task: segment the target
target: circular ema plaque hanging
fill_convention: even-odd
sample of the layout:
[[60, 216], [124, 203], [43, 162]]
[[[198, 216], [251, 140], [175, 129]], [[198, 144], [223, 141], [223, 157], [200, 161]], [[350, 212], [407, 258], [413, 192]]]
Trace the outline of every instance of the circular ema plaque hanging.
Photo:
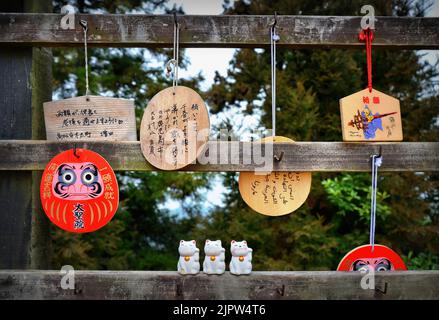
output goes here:
[[142, 153], [149, 163], [155, 167], [164, 170], [176, 170], [182, 168], [195, 161], [202, 152], [208, 140], [210, 129], [210, 125], [208, 112], [204, 102], [198, 93], [188, 87], [180, 86], [176, 86], [175, 89], [171, 87], [165, 89], [156, 94], [151, 100], [146, 108], [142, 119], [140, 131], [140, 137]]
[[115, 174], [106, 160], [98, 154], [89, 150], [81, 149], [72, 149], [63, 152], [54, 157], [48, 164], [43, 173], [40, 189], [40, 196], [43, 209], [50, 220], [59, 227], [67, 231], [81, 233], [91, 232], [99, 229], [106, 225], [113, 217], [118, 207], [119, 195], [118, 185]]
[[343, 258], [337, 267], [337, 271], [368, 271], [368, 268], [372, 267], [376, 272], [384, 271], [403, 270], [407, 270], [407, 268], [400, 256], [394, 251], [386, 246], [375, 244], [372, 250], [372, 245], [366, 245], [360, 246], [352, 250], [347, 254]]
[[[259, 213], [270, 216], [279, 216], [288, 214], [299, 208], [306, 200], [310, 191], [312, 181], [310, 172], [272, 172], [268, 174], [260, 174], [258, 175], [253, 172], [240, 172], [239, 179], [239, 191], [244, 201], [254, 210]], [[279, 136], [263, 138], [260, 142], [295, 142], [288, 138]]]

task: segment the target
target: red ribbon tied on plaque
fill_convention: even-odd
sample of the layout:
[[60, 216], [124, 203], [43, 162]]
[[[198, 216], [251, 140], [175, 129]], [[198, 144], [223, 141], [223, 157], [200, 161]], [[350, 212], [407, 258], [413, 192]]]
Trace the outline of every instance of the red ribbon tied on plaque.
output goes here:
[[103, 157], [93, 151], [82, 149], [72, 149], [56, 155], [48, 164], [43, 173], [40, 188], [40, 196], [43, 208], [49, 219], [60, 228], [70, 232], [83, 233], [96, 231], [106, 225], [113, 217], [118, 207], [119, 193], [117, 179], [111, 167]]

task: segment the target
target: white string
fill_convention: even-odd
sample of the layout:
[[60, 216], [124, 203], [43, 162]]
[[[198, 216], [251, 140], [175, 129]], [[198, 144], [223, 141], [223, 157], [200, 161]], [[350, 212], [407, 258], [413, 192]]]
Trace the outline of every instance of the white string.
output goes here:
[[174, 62], [173, 67], [174, 67], [173, 74], [173, 85], [174, 93], [175, 95], [175, 90], [178, 85], [178, 74], [179, 54], [179, 25], [176, 21], [174, 24], [174, 37], [173, 42], [174, 40], [173, 47], [173, 58]]
[[378, 171], [378, 167], [380, 167], [382, 162], [382, 156], [378, 155], [372, 155], [372, 178], [371, 197], [371, 201], [370, 234], [370, 244], [372, 247], [372, 252], [374, 248], [375, 238], [376, 216], [376, 199], [377, 189]]
[[90, 93], [89, 88], [89, 84], [88, 65], [88, 61], [87, 42], [87, 32], [88, 28], [87, 26], [87, 22], [83, 20], [81, 20], [81, 24], [83, 28], [84, 32], [84, 40], [85, 58], [85, 69], [86, 87], [86, 95], [87, 97]]
[[276, 134], [276, 42], [280, 39], [278, 35], [276, 33], [276, 27], [272, 26], [270, 30], [271, 57], [271, 74], [272, 108], [272, 136], [274, 137]]

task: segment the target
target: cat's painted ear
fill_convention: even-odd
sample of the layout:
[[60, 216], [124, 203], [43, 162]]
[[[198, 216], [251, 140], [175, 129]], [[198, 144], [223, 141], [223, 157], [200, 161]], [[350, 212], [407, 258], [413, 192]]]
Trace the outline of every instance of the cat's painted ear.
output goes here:
[[207, 238], [206, 243], [209, 243], [211, 241], [208, 239]]
[[193, 242], [191, 243], [196, 244], [196, 241], [194, 240], [191, 241]]
[[232, 240], [231, 243], [233, 244], [237, 241], [234, 240]]
[[180, 244], [184, 243], [184, 240], [182, 240], [181, 239]]
[[243, 243], [247, 245], [247, 243], [244, 239]]
[[216, 240], [218, 241], [220, 246], [222, 246], [222, 244], [221, 240]]

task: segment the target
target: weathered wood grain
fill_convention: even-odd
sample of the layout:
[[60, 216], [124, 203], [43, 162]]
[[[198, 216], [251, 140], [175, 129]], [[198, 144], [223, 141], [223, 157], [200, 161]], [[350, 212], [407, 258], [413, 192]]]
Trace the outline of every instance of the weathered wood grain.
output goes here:
[[[18, 48], [11, 47], [0, 49], [0, 139], [44, 139], [44, 130], [42, 106], [43, 101], [51, 98], [51, 54], [49, 50], [29, 47]], [[30, 265], [37, 267], [47, 267], [48, 260], [47, 243], [49, 239], [47, 231], [47, 222], [33, 218], [40, 213], [38, 192], [34, 193], [39, 183], [39, 177], [37, 172], [10, 171], [0, 173], [0, 248], [0, 268], [26, 268]], [[35, 12], [51, 10], [51, 0], [39, 1], [24, 0], [11, 2], [4, 1], [0, 3], [0, 12], [13, 12], [29, 10]]]
[[439, 271], [420, 271], [384, 272], [375, 274], [375, 289], [362, 289], [360, 285], [362, 273], [354, 273], [329, 271], [311, 272], [255, 272], [247, 276], [234, 276], [227, 272], [223, 275], [208, 275], [201, 273], [194, 276], [181, 276], [177, 272], [151, 271], [75, 271], [75, 289], [65, 290], [61, 288], [60, 283], [62, 276], [59, 271], [29, 271], [5, 270], [0, 272], [0, 299], [78, 299], [139, 299], [143, 300], [164, 299], [268, 299], [374, 299], [417, 299], [422, 300], [439, 299]]
[[[32, 139], [38, 140], [46, 138], [43, 110], [43, 103], [52, 99], [52, 49], [41, 47], [32, 47], [32, 67], [31, 76], [32, 98]], [[40, 219], [44, 214], [39, 195], [42, 172], [34, 171], [32, 174], [32, 199], [31, 210], [32, 214], [31, 231], [30, 256], [30, 263], [29, 267], [35, 269], [49, 269], [51, 261], [51, 243], [50, 230], [51, 222], [47, 219]], [[34, 6], [34, 10], [38, 10], [47, 11], [51, 6], [51, 2], [46, 0], [44, 1], [39, 1], [38, 5], [32, 1], [27, 1]]]
[[[370, 156], [377, 153], [381, 150], [383, 157], [383, 163], [379, 171], [439, 171], [439, 142], [407, 143], [355, 143], [333, 142], [297, 142], [295, 143], [273, 143], [274, 154], [284, 153], [282, 160], [274, 163], [274, 171], [370, 171]], [[73, 148], [75, 144], [44, 141], [10, 140], [1, 140], [0, 145], [0, 170], [43, 170], [51, 158], [60, 152]], [[256, 168], [261, 168], [251, 157], [250, 151], [252, 146], [251, 142], [208, 142], [207, 152], [215, 155], [213, 159], [227, 158], [227, 150], [229, 150], [229, 164], [193, 164], [185, 167], [184, 171], [220, 172], [225, 171], [252, 171]], [[76, 147], [89, 149], [99, 153], [110, 163], [115, 170], [128, 170], [147, 171], [156, 170], [145, 159], [142, 154], [139, 142], [77, 142]], [[231, 150], [237, 150], [240, 156], [238, 163], [230, 163], [230, 156]], [[253, 143], [256, 150], [261, 149], [263, 155], [265, 148], [263, 144]], [[243, 158], [252, 160], [250, 164], [243, 163]]]
[[[80, 19], [87, 20], [89, 28], [88, 44], [92, 46], [131, 47], [172, 47], [173, 25], [173, 15], [137, 15], [103, 14], [92, 15], [78, 14], [75, 20], [76, 26], [75, 30], [63, 30], [60, 25], [62, 14], [8, 14], [0, 13], [0, 45], [63, 46], [83, 46], [83, 32], [79, 24]], [[263, 47], [269, 45], [269, 28], [273, 21], [273, 16], [247, 16], [243, 15], [201, 16], [186, 15], [177, 17], [181, 27], [180, 38], [182, 47]], [[357, 39], [361, 17], [345, 16], [278, 16], [277, 26], [280, 37], [279, 46], [302, 47], [324, 46], [347, 47], [364, 47]], [[417, 49], [439, 48], [439, 18], [389, 17], [376, 17], [376, 32], [373, 44], [376, 47], [393, 47]]]
[[[17, 172], [11, 171], [9, 172], [0, 172], [0, 226], [0, 268], [26, 268], [29, 260], [29, 249], [31, 228], [32, 172]], [[32, 131], [31, 124], [31, 105], [32, 91], [28, 82], [32, 65], [32, 48], [7, 48], [0, 51], [0, 73], [2, 77], [0, 84], [0, 139], [30, 139]]]

